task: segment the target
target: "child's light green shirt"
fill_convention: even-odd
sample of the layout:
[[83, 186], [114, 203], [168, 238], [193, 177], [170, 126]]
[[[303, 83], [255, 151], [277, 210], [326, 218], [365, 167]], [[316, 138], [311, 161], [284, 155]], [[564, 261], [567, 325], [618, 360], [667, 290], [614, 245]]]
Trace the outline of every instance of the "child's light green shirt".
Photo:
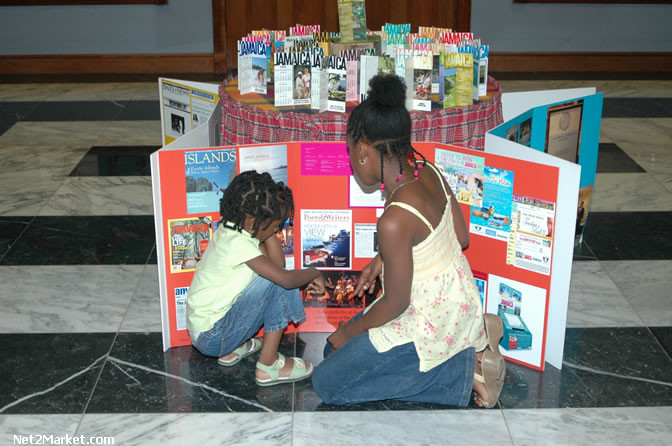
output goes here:
[[245, 262], [262, 255], [259, 245], [260, 241], [244, 230], [240, 232], [229, 228], [224, 224], [220, 224], [197, 266], [188, 294], [187, 305], [187, 325], [190, 332], [204, 332], [210, 330], [228, 311], [245, 288], [256, 278], [257, 274], [248, 267]]

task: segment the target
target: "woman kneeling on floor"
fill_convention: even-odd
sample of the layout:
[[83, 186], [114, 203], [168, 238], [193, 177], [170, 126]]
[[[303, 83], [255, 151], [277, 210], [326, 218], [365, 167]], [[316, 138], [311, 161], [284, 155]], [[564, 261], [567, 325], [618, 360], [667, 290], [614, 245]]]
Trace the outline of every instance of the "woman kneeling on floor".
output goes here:
[[386, 200], [385, 211], [377, 222], [379, 253], [363, 270], [356, 291], [357, 296], [374, 289], [373, 283], [380, 275], [385, 293], [375, 303], [346, 323], [342, 323], [328, 339], [324, 361], [314, 370], [313, 383], [316, 392], [326, 403], [340, 405], [392, 399], [466, 407], [473, 392], [476, 405], [489, 408], [497, 403], [503, 384], [506, 368], [497, 344], [503, 333], [501, 320], [496, 315], [484, 315], [479, 295], [467, 260], [462, 251], [470, 244], [465, 220], [450, 188], [435, 166], [428, 162], [411, 146], [411, 120], [405, 105], [405, 85], [399, 77], [380, 75], [371, 80], [368, 98], [353, 111], [348, 122], [348, 148], [352, 169], [360, 183], [369, 186], [379, 183]]

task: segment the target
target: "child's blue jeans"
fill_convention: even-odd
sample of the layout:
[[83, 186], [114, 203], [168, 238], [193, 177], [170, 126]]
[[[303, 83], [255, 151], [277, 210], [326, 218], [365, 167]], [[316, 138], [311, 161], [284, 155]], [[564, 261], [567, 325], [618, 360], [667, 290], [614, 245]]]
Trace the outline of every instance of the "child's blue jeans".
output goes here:
[[394, 348], [386, 352], [379, 353], [372, 344], [367, 332], [349, 340], [344, 346], [329, 355], [331, 344], [326, 344], [324, 361], [316, 367], [312, 380], [315, 392], [325, 403], [337, 405], [353, 404], [391, 399], [466, 407], [470, 401], [474, 376], [475, 358], [475, 350], [471, 348], [462, 351], [440, 365], [426, 372], [419, 372], [419, 358], [412, 342]]
[[288, 290], [262, 277], [257, 277], [247, 287], [223, 318], [216, 322], [212, 329], [198, 334], [190, 333], [194, 347], [205, 355], [221, 357], [230, 353], [257, 333], [262, 326], [268, 332], [282, 330], [292, 321], [297, 323], [306, 318], [305, 313], [298, 289]]

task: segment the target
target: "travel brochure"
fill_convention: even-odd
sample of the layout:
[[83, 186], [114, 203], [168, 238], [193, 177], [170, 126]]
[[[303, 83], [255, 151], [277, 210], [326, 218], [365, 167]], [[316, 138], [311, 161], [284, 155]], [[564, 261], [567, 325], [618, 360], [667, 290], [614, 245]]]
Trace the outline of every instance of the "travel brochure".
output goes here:
[[555, 207], [554, 203], [518, 195], [514, 195], [512, 205], [512, 219], [510, 236], [507, 248], [507, 264], [550, 276], [555, 213]]
[[379, 30], [368, 31], [366, 27], [365, 1], [360, 0], [338, 0], [340, 32], [322, 31], [319, 25], [297, 25], [290, 28], [289, 33], [279, 30], [253, 30], [238, 41], [238, 87], [241, 94], [255, 93], [267, 95], [267, 82], [273, 82], [274, 102], [275, 107], [307, 107], [321, 111], [346, 112], [345, 103], [365, 101], [370, 79], [378, 73], [395, 73], [406, 80], [409, 94], [408, 105], [409, 110], [431, 111], [433, 100], [448, 108], [470, 105], [487, 94], [487, 81], [489, 46], [474, 38], [473, 33], [454, 32], [447, 28], [420, 26], [417, 32], [412, 32], [410, 24], [386, 24]]
[[450, 186], [458, 202], [470, 206], [483, 207], [484, 182], [485, 180], [484, 173], [484, 157], [471, 155], [439, 149], [435, 149], [435, 163], [440, 169], [449, 186]]
[[470, 232], [476, 234], [505, 241], [509, 240], [514, 181], [514, 172], [489, 166], [484, 166], [483, 200], [481, 206], [472, 205], [470, 213]]

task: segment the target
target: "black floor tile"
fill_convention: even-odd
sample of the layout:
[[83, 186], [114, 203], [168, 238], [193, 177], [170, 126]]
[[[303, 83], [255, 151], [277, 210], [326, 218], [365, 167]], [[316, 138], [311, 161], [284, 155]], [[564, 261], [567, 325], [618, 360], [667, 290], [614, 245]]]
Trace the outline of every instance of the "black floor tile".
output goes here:
[[670, 357], [672, 357], [672, 327], [649, 327], [654, 336], [665, 350]]
[[33, 109], [39, 105], [39, 102], [0, 102], [0, 135], [1, 135], [8, 130], [17, 122], [24, 119]]
[[149, 155], [160, 148], [159, 146], [92, 146], [86, 154], [69, 175], [71, 176], [150, 176], [151, 172]]
[[636, 328], [579, 328], [567, 329], [563, 366], [561, 371], [547, 364], [545, 372], [539, 372], [514, 364], [508, 363], [506, 382], [500, 401], [503, 408], [559, 408], [657, 406], [668, 406], [672, 404], [672, 388], [662, 383], [672, 383], [672, 362], [646, 327]]
[[149, 255], [146, 263], [149, 265], [154, 265], [158, 264], [158, 260], [157, 255], [156, 246], [155, 244]]
[[0, 217], [0, 260], [5, 255], [8, 250], [14, 243], [18, 239], [21, 234], [30, 224], [33, 221], [34, 217]]
[[17, 121], [11, 120], [4, 120], [0, 121], [0, 136], [2, 135], [13, 126], [16, 122]]
[[[258, 387], [253, 379], [257, 355], [250, 356], [233, 367], [218, 366], [216, 358], [205, 357], [190, 346], [174, 348], [163, 353], [160, 333], [120, 333], [106, 363], [87, 409], [87, 413], [160, 413], [183, 412], [261, 412], [266, 410], [291, 412], [292, 408], [293, 384], [264, 388]], [[280, 346], [280, 352], [291, 356], [294, 349], [293, 338], [286, 336]]]
[[25, 101], [27, 102], [0, 102], [0, 125], [4, 122], [14, 122], [24, 120], [41, 102]]
[[[3, 414], [82, 414], [104, 363], [104, 358], [112, 344], [114, 333], [63, 333], [61, 334], [0, 334], [0, 343], [2, 347], [2, 361], [0, 361], [0, 407], [4, 408]], [[11, 405], [24, 397], [30, 397], [14, 405]]]
[[657, 118], [672, 117], [672, 98], [604, 98], [602, 118]]
[[122, 112], [115, 118], [118, 120], [154, 120], [158, 121], [161, 119], [160, 112], [160, 101], [130, 101], [125, 103]]
[[88, 217], [36, 217], [32, 223], [15, 242], [0, 261], [0, 264], [11, 265], [59, 265], [146, 264], [148, 257], [154, 246], [155, 241], [153, 216], [90, 216]]
[[124, 107], [124, 102], [106, 101], [50, 101], [41, 103], [26, 116], [25, 121], [106, 121], [113, 120], [120, 114]]
[[581, 260], [593, 261], [597, 259], [595, 255], [588, 245], [585, 240], [574, 248], [573, 259], [574, 261]]
[[613, 143], [600, 143], [599, 146], [597, 173], [639, 173], [646, 171], [619, 147]]
[[598, 260], [667, 260], [672, 259], [672, 212], [590, 212], [584, 234], [584, 241], [588, 244]]

